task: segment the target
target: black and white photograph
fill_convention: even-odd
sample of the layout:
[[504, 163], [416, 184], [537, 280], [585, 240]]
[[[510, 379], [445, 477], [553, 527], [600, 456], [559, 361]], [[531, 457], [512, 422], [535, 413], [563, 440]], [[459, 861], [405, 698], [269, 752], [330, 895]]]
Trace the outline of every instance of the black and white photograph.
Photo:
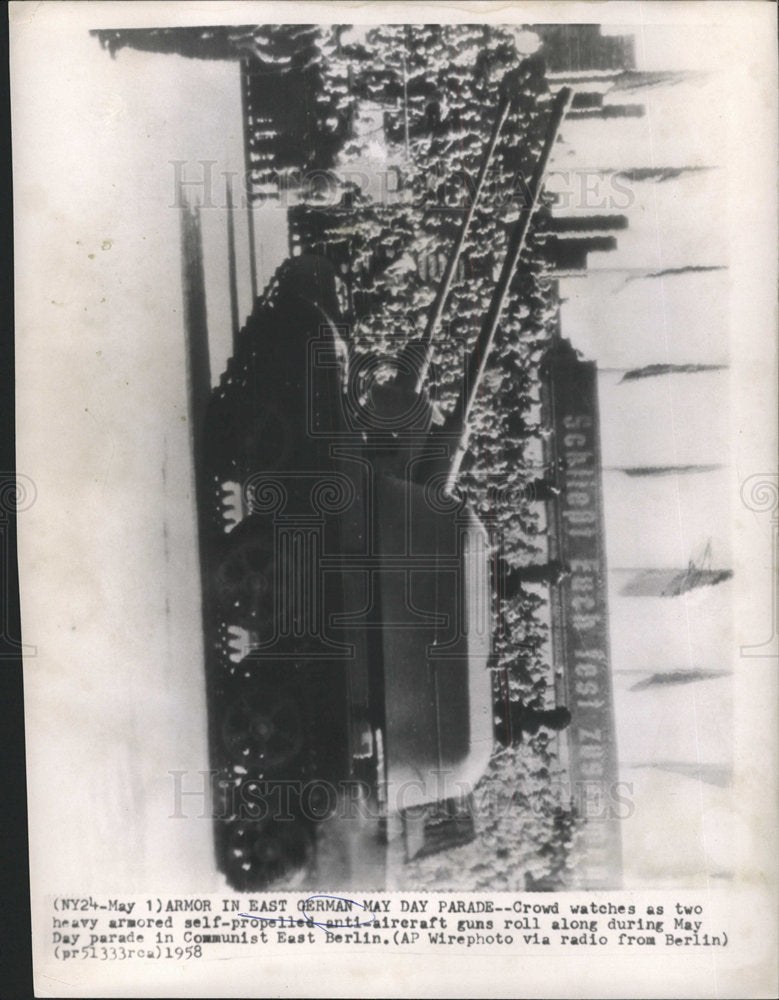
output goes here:
[[10, 8], [16, 276], [17, 532], [24, 669], [33, 953], [37, 996], [251, 996], [306, 995], [771, 996], [775, 988], [776, 566], [779, 484], [776, 469], [776, 11], [770, 3], [722, 3], [491, 4], [13, 3]]

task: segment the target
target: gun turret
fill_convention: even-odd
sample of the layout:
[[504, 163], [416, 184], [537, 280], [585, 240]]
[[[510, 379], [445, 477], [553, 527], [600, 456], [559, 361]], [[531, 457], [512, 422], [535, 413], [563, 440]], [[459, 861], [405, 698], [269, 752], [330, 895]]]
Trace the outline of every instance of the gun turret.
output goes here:
[[[542, 150], [524, 194], [524, 202], [510, 235], [505, 258], [475, 345], [470, 355], [455, 408], [442, 424], [436, 425], [431, 410], [425, 427], [435, 438], [455, 444], [447, 469], [446, 494], [453, 491], [468, 444], [471, 412], [485, 371], [512, 281], [516, 273], [531, 221], [538, 205], [549, 160], [563, 120], [572, 100], [571, 88], [561, 88], [553, 102]], [[523, 74], [523, 64], [512, 75], [512, 83], [505, 87], [490, 138], [484, 152], [470, 201], [431, 306], [422, 338], [408, 345], [416, 362], [415, 378], [409, 378], [409, 364], [400, 364], [395, 379], [375, 393], [377, 410], [408, 413], [418, 409], [417, 398], [425, 396], [437, 333], [468, 232], [500, 134], [513, 102], [514, 87]], [[404, 430], [422, 430], [418, 420], [413, 428], [409, 425]]]

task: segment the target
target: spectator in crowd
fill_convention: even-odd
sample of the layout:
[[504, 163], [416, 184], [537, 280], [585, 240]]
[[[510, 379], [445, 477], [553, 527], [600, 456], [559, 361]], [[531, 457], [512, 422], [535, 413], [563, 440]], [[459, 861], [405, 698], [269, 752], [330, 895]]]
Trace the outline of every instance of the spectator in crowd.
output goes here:
[[572, 718], [569, 709], [564, 706], [557, 706], [552, 709], [538, 709], [525, 706], [521, 701], [510, 701], [507, 706], [503, 705], [496, 715], [495, 726], [495, 737], [501, 747], [516, 746], [522, 742], [525, 735], [536, 735], [542, 727], [555, 731], [561, 731], [569, 726]]

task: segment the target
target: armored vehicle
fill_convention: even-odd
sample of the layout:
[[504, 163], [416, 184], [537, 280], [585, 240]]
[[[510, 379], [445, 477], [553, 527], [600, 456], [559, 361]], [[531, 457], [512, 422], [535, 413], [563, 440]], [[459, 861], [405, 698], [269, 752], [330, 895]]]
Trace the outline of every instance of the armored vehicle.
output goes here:
[[[435, 815], [438, 831], [450, 829], [455, 842], [472, 835], [467, 798], [488, 764], [493, 747], [493, 696], [489, 665], [492, 612], [490, 549], [484, 527], [456, 490], [457, 475], [466, 444], [470, 413], [543, 179], [544, 168], [570, 96], [566, 91], [554, 104], [546, 143], [530, 185], [531, 196], [510, 237], [507, 256], [453, 413], [443, 420], [430, 396], [428, 382], [435, 334], [472, 214], [511, 97], [505, 98], [422, 339], [409, 341], [391, 360], [354, 355], [339, 304], [338, 277], [326, 258], [301, 255], [286, 262], [238, 335], [233, 356], [210, 399], [196, 455], [201, 492], [200, 528], [209, 731], [217, 860], [229, 883], [240, 890], [259, 890], [297, 871], [315, 871], [328, 886], [363, 879], [362, 889], [387, 885], [386, 857], [410, 857], [426, 849], [425, 817]], [[321, 850], [323, 828], [341, 831], [338, 850]]]

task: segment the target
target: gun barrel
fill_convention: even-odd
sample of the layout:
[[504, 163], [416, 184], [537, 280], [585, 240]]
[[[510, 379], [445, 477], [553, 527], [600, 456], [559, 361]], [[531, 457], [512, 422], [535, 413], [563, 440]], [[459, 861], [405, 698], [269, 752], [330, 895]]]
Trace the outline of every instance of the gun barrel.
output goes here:
[[469, 359], [468, 367], [456, 406], [446, 423], [445, 433], [460, 433], [460, 439], [450, 462], [446, 488], [448, 493], [453, 489], [467, 447], [470, 416], [494, 341], [496, 332], [506, 301], [510, 285], [518, 265], [530, 223], [537, 206], [549, 160], [562, 122], [570, 106], [573, 94], [570, 88], [564, 87], [558, 92], [552, 110], [542, 150], [531, 177], [527, 202], [522, 208], [512, 231], [504, 263], [474, 348]]
[[504, 89], [490, 137], [482, 157], [474, 188], [473, 196], [468, 202], [466, 212], [456, 240], [450, 252], [445, 269], [437, 290], [436, 297], [431, 307], [422, 339], [425, 352], [417, 379], [415, 390], [418, 395], [424, 387], [432, 359], [434, 344], [434, 340], [446, 302], [453, 277], [462, 252], [473, 215], [483, 190], [485, 178], [501, 132], [513, 102], [513, 98], [508, 89]]

